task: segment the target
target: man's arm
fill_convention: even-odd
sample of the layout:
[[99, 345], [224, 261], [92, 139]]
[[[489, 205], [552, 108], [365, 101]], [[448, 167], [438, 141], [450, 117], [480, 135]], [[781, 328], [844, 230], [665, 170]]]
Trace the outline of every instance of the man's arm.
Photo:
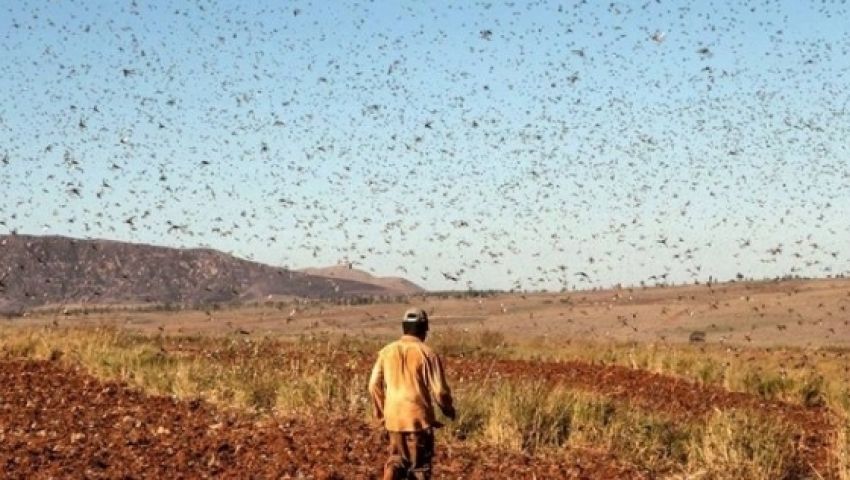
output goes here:
[[428, 364], [429, 384], [432, 395], [444, 415], [450, 419], [454, 420], [456, 416], [456, 412], [453, 405], [453, 401], [450, 388], [446, 380], [442, 362], [438, 355], [435, 353], [428, 358]]
[[382, 359], [380, 354], [372, 370], [368, 387], [371, 398], [373, 409], [373, 416], [378, 420], [383, 421], [383, 413], [385, 396], [384, 389], [384, 383]]

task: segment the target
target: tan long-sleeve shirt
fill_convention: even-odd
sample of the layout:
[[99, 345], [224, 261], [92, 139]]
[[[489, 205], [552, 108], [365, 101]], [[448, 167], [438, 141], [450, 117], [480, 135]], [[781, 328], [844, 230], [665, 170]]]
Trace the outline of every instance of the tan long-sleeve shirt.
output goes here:
[[452, 397], [439, 356], [417, 337], [404, 334], [401, 339], [386, 346], [380, 351], [370, 377], [369, 388], [376, 418], [384, 421], [384, 426], [388, 431], [401, 432], [411, 432], [439, 426], [435, 416], [432, 400], [448, 415], [453, 415]]

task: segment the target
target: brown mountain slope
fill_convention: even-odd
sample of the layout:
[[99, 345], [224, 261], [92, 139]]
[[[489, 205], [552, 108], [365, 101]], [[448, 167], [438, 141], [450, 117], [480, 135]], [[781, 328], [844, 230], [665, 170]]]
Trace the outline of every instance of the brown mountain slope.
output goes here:
[[2, 235], [0, 239], [0, 311], [14, 311], [44, 305], [75, 303], [117, 304], [158, 303], [193, 304], [263, 299], [270, 295], [321, 298], [360, 295], [378, 295], [396, 293], [378, 285], [345, 279], [332, 279], [265, 265], [241, 259], [210, 249], [180, 249], [102, 240], [83, 240], [54, 236]]
[[351, 268], [347, 265], [339, 265], [335, 266], [320, 268], [307, 268], [299, 271], [307, 274], [324, 277], [337, 280], [342, 279], [365, 283], [380, 287], [397, 294], [412, 294], [424, 292], [423, 288], [403, 278], [397, 277], [379, 277], [358, 269]]

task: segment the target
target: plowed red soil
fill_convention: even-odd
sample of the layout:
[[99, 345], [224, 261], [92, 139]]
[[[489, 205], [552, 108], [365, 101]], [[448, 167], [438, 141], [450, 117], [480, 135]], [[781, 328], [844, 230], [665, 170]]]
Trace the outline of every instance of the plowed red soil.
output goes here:
[[[377, 478], [385, 457], [381, 433], [359, 421], [350, 419], [274, 420], [256, 422], [236, 414], [220, 412], [204, 402], [177, 400], [167, 397], [145, 395], [118, 382], [102, 382], [83, 373], [43, 361], [0, 361], [0, 470], [5, 478], [332, 478]], [[604, 454], [589, 452], [566, 452], [561, 459], [543, 459], [460, 445], [439, 446], [435, 478], [640, 478], [644, 475]]]
[[[718, 386], [701, 384], [683, 378], [615, 365], [600, 365], [576, 361], [554, 362], [540, 362], [517, 360], [493, 360], [471, 357], [445, 359], [449, 377], [455, 383], [491, 381], [498, 382], [502, 379], [525, 379], [545, 382], [551, 385], [558, 384], [602, 395], [630, 405], [686, 422], [699, 419], [717, 410], [745, 409], [798, 426], [802, 434], [798, 444], [799, 452], [816, 473], [828, 476], [832, 463], [830, 453], [835, 438], [836, 426], [834, 415], [825, 407], [810, 407], [779, 401], [770, 401], [748, 393], [730, 391]], [[340, 365], [355, 363], [358, 371], [367, 372], [374, 360], [370, 352], [332, 352], [314, 352], [313, 357], [302, 361], [334, 362]], [[265, 348], [271, 348], [277, 356], [288, 349], [282, 344], [268, 344]], [[304, 350], [288, 350], [285, 355], [296, 358], [305, 356]], [[227, 351], [216, 358], [244, 354], [237, 351]]]

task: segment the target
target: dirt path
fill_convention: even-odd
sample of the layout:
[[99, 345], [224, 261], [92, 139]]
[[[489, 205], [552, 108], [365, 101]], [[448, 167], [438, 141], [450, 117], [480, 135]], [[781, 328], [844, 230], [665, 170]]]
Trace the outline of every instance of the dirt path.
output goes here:
[[[384, 459], [384, 448], [379, 432], [357, 420], [335, 419], [254, 422], [238, 415], [223, 413], [200, 401], [185, 401], [159, 396], [147, 396], [120, 383], [99, 381], [77, 370], [71, 370], [47, 361], [0, 361], [0, 467], [6, 478], [315, 478], [376, 478]], [[438, 454], [435, 478], [642, 478], [640, 473], [601, 453], [566, 451], [564, 458], [547, 460], [491, 450], [474, 450], [462, 445], [442, 446]]]

